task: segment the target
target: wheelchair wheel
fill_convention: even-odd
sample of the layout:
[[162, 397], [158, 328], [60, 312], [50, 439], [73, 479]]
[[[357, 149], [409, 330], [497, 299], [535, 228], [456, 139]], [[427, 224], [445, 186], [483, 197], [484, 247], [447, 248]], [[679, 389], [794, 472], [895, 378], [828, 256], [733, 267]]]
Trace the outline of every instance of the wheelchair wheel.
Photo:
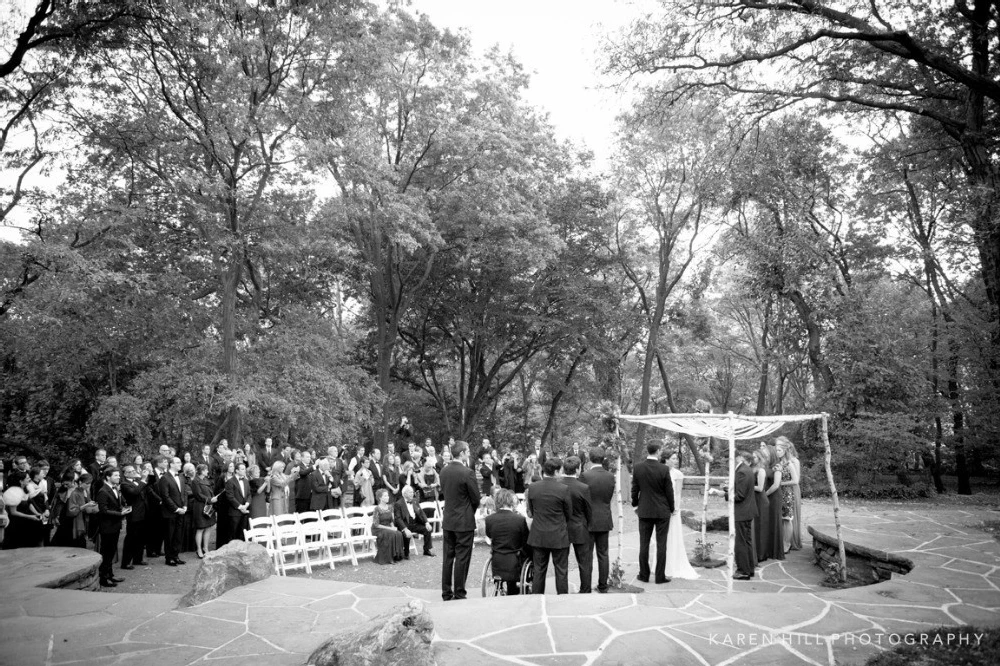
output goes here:
[[532, 594], [533, 570], [533, 564], [531, 559], [527, 559], [522, 565], [520, 578], [519, 582], [521, 594]]
[[492, 566], [492, 556], [484, 565], [481, 584], [482, 597], [489, 597], [502, 596], [506, 594], [505, 582], [494, 576]]

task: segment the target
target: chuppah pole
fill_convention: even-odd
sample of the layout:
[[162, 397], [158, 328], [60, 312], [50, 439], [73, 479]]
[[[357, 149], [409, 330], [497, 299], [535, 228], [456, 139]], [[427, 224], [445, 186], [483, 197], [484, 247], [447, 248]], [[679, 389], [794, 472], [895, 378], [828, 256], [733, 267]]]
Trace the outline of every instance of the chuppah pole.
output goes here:
[[[824, 457], [825, 469], [830, 488], [833, 505], [836, 534], [838, 542], [839, 558], [841, 567], [840, 574], [842, 582], [847, 583], [846, 553], [842, 533], [838, 492], [836, 488], [831, 466], [832, 454], [828, 433], [828, 414], [824, 413], [821, 416], [821, 435], [824, 446]], [[794, 518], [801, 521], [801, 515]]]
[[731, 594], [733, 590], [733, 577], [735, 573], [735, 460], [735, 428], [733, 422], [733, 414], [729, 412], [729, 477], [728, 510], [729, 535], [728, 546], [728, 562], [727, 593]]

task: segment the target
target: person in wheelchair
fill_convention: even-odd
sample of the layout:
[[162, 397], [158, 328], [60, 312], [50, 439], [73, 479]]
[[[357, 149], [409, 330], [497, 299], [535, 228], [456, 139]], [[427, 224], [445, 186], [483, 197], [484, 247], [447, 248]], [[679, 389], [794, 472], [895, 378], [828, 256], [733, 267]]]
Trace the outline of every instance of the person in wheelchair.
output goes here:
[[500, 489], [495, 496], [496, 512], [485, 518], [486, 537], [490, 540], [492, 552], [492, 569], [495, 578], [499, 578], [506, 582], [507, 595], [515, 595], [520, 593], [518, 587], [523, 561], [531, 561], [531, 550], [527, 543], [529, 532], [529, 527], [525, 517], [515, 511], [518, 499], [510, 489]]

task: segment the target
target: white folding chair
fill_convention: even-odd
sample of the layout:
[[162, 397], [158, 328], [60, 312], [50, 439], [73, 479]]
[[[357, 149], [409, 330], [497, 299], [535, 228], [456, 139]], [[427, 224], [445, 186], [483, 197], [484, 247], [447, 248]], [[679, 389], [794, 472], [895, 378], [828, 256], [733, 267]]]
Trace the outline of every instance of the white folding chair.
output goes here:
[[292, 569], [303, 568], [311, 575], [311, 567], [309, 559], [306, 554], [306, 547], [303, 532], [295, 514], [284, 514], [279, 516], [273, 516], [274, 524], [273, 529], [276, 549], [280, 562], [281, 568], [285, 571]]
[[440, 505], [436, 500], [421, 502], [419, 505], [427, 518], [428, 528], [430, 529], [432, 537], [437, 537], [442, 536], [442, 515]]
[[325, 526], [317, 510], [296, 514], [301, 535], [304, 555], [310, 566], [328, 564], [332, 570], [334, 566], [332, 555], [327, 540]]
[[327, 509], [320, 512], [320, 518], [325, 531], [326, 539], [330, 554], [331, 562], [340, 561], [349, 561], [352, 565], [357, 566], [357, 559], [355, 555], [351, 538], [351, 531], [348, 523], [340, 509]]
[[266, 528], [271, 529], [274, 523], [272, 516], [265, 516], [267, 517], [249, 518], [249, 525], [250, 529]]
[[356, 558], [376, 556], [376, 540], [372, 530], [374, 507], [351, 507], [344, 509], [344, 518], [350, 531], [350, 542]]
[[276, 543], [273, 526], [267, 518], [268, 525], [253, 527], [244, 531], [245, 541], [255, 543], [264, 547], [274, 564], [279, 575], [285, 575], [282, 557], [280, 559]]

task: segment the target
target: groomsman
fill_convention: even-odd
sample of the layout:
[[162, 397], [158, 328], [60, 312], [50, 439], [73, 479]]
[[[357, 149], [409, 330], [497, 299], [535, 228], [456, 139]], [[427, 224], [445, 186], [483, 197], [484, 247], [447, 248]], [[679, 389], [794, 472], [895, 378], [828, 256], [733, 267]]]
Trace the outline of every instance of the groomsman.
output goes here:
[[736, 571], [733, 578], [737, 580], [748, 580], [753, 578], [756, 562], [755, 553], [752, 546], [752, 520], [758, 516], [758, 512], [754, 490], [755, 486], [753, 473], [750, 467], [751, 457], [750, 452], [739, 452], [737, 460], [737, 466], [735, 471], [734, 490], [735, 549], [734, 555], [735, 559]]
[[580, 579], [579, 593], [591, 593], [591, 586], [593, 561], [589, 527], [592, 517], [591, 499], [589, 487], [578, 479], [577, 476], [581, 462], [579, 458], [574, 455], [565, 460], [563, 466], [564, 479], [562, 480], [569, 490], [569, 497], [572, 508], [572, 515], [567, 525], [569, 537], [579, 569]]
[[532, 519], [528, 542], [533, 554], [533, 571], [532, 594], [544, 594], [546, 577], [550, 556], [553, 562], [557, 594], [568, 594], [568, 555], [570, 542], [568, 527], [573, 512], [569, 488], [554, 477], [562, 467], [562, 461], [558, 458], [548, 457], [542, 467], [544, 477], [532, 485], [526, 493], [527, 514]]
[[230, 540], [245, 540], [244, 531], [249, 528], [249, 509], [251, 496], [249, 483], [246, 477], [246, 463], [241, 461], [235, 468], [235, 476], [227, 481], [225, 487], [225, 492], [228, 508], [228, 516], [230, 523]]
[[160, 511], [165, 529], [163, 541], [165, 552], [165, 561], [168, 566], [182, 565], [186, 563], [178, 557], [183, 544], [182, 523], [181, 517], [187, 513], [187, 502], [186, 481], [181, 474], [182, 462], [180, 458], [173, 456], [168, 473], [160, 477], [157, 490], [161, 500]]
[[[611, 505], [616, 482], [615, 475], [603, 468], [605, 454], [603, 449], [596, 447], [590, 450], [589, 455], [592, 466], [580, 476], [580, 480], [589, 487], [592, 512], [588, 528], [591, 536], [587, 558], [588, 562], [592, 562], [594, 551], [596, 549], [598, 568], [598, 593], [607, 593], [609, 574], [609, 533], [613, 528]], [[591, 582], [587, 580], [588, 590]]]

